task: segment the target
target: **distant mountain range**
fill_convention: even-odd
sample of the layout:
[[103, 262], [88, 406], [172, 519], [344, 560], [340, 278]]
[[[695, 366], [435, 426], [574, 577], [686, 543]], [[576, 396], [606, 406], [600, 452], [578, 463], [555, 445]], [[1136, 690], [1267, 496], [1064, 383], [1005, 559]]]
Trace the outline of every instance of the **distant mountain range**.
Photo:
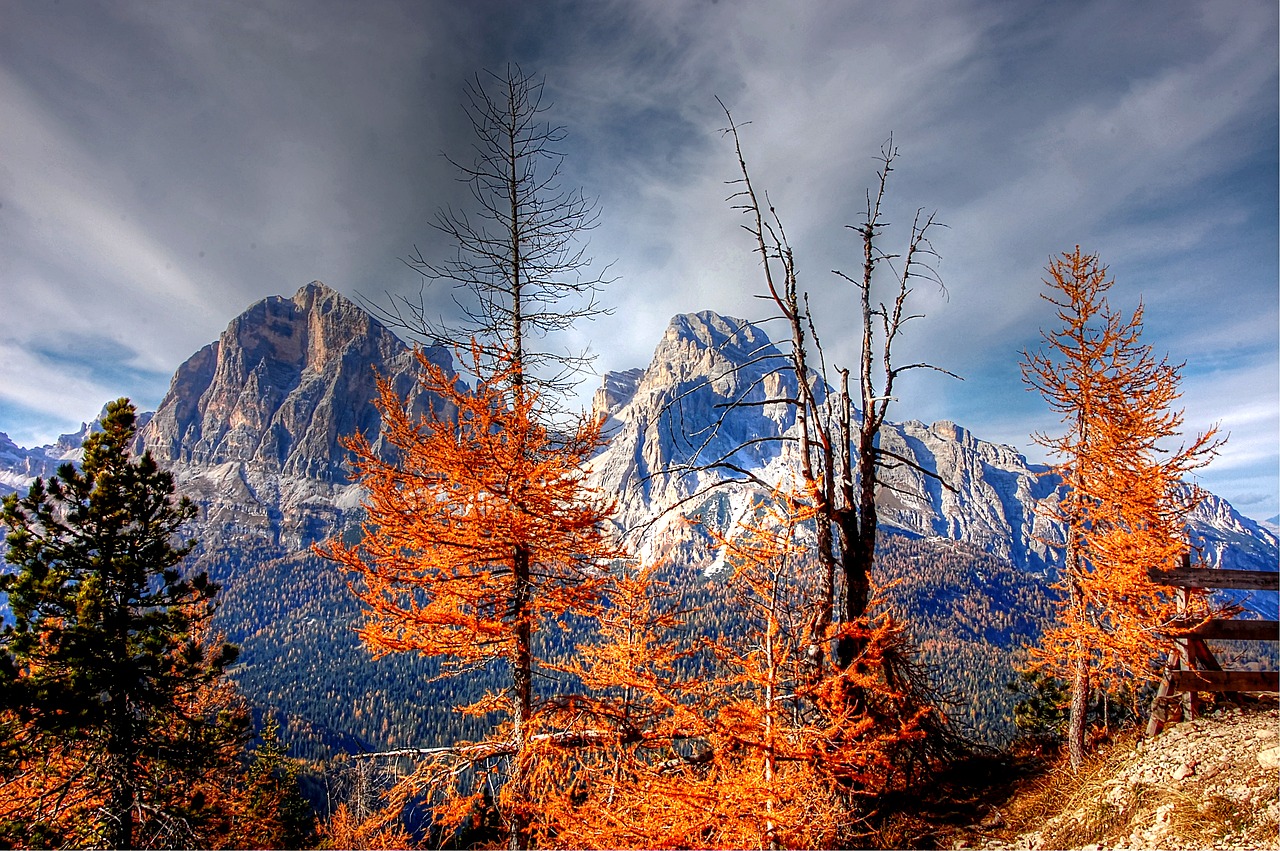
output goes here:
[[[357, 529], [362, 491], [349, 481], [340, 437], [359, 431], [376, 438], [375, 374], [387, 379], [419, 411], [430, 401], [417, 390], [412, 351], [357, 304], [315, 281], [292, 296], [261, 300], [232, 321], [221, 336], [180, 365], [157, 412], [144, 418], [137, 444], [174, 473], [180, 490], [200, 505], [197, 558], [224, 586], [220, 625], [244, 649], [237, 675], [252, 700], [283, 715], [295, 739], [345, 749], [421, 741], [439, 733], [452, 716], [431, 705], [430, 665], [420, 660], [369, 660], [351, 630], [359, 616], [342, 576], [310, 554], [310, 544]], [[704, 311], [674, 317], [647, 367], [606, 374], [594, 399], [611, 442], [592, 462], [592, 483], [618, 500], [617, 523], [640, 553], [688, 567], [691, 577], [715, 576], [718, 561], [705, 528], [681, 520], [692, 515], [723, 532], [745, 516], [758, 493], [748, 484], [704, 488], [729, 472], [699, 468], [708, 461], [728, 460], [771, 484], [792, 478], [794, 444], [780, 440], [796, 429], [793, 409], [778, 400], [794, 395], [794, 378], [777, 370], [780, 353], [761, 330], [741, 320]], [[886, 426], [881, 438], [894, 452], [937, 474], [950, 489], [906, 467], [892, 472], [894, 487], [882, 495], [882, 526], [911, 558], [948, 564], [956, 593], [1000, 607], [1019, 595], [1040, 594], [1057, 564], [1057, 551], [1043, 543], [1062, 537], [1035, 509], [1057, 498], [1057, 482], [1011, 447], [983, 441], [955, 423], [907, 421]], [[1189, 520], [1206, 561], [1215, 566], [1276, 570], [1280, 555], [1276, 534], [1211, 495]], [[75, 461], [87, 427], [48, 446], [24, 450], [0, 433], [0, 493], [22, 490], [66, 460]], [[916, 586], [910, 605], [928, 607], [928, 588]], [[427, 353], [435, 363], [450, 365], [450, 352], [438, 348]], [[974, 647], [992, 641], [975, 633]], [[686, 499], [679, 512], [662, 511]], [[996, 642], [1015, 642], [1012, 631]]]
[[[773, 485], [791, 481], [795, 474], [794, 437], [798, 434], [793, 406], [769, 400], [795, 398], [794, 376], [777, 370], [783, 356], [764, 333], [747, 322], [709, 312], [674, 317], [647, 368], [607, 374], [595, 398], [596, 413], [606, 417], [610, 444], [593, 463], [596, 483], [608, 494], [618, 494], [620, 526], [644, 531], [633, 535], [634, 543], [648, 556], [678, 551], [682, 560], [713, 559], [706, 537], [675, 514], [651, 522], [663, 508], [681, 503], [680, 514], [702, 516], [724, 531], [743, 518], [759, 495], [753, 486], [707, 488], [715, 482], [744, 476], [709, 464], [723, 460]], [[882, 446], [938, 476], [948, 487], [903, 464], [885, 473], [892, 487], [883, 489], [879, 498], [882, 530], [892, 535], [963, 542], [1038, 576], [1050, 575], [1060, 561], [1060, 551], [1044, 542], [1063, 540], [1062, 532], [1042, 511], [1058, 500], [1059, 480], [1009, 446], [983, 441], [952, 421], [922, 422], [888, 423], [881, 432]], [[1277, 535], [1210, 493], [1188, 519], [1192, 541], [1205, 562], [1216, 567], [1277, 570]]]

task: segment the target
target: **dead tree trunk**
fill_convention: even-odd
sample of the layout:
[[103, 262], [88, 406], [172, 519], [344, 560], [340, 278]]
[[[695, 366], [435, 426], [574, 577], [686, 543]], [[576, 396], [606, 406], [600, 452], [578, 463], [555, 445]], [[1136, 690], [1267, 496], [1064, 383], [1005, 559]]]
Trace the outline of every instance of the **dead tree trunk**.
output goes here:
[[[950, 487], [935, 474], [905, 458], [880, 451], [879, 438], [897, 378], [907, 370], [930, 369], [957, 376], [925, 362], [894, 366], [893, 347], [906, 322], [919, 316], [903, 312], [916, 280], [922, 278], [942, 284], [929, 261], [937, 257], [928, 235], [938, 223], [918, 210], [901, 270], [894, 273], [889, 302], [880, 301], [876, 295], [877, 268], [900, 257], [883, 251], [876, 244], [886, 225], [881, 215], [888, 177], [898, 153], [890, 140], [881, 150], [877, 189], [867, 194], [866, 220], [852, 229], [861, 235], [862, 273], [857, 279], [836, 270], [835, 274], [858, 288], [862, 331], [858, 377], [862, 417], [856, 422], [848, 389], [849, 370], [841, 370], [841, 393], [834, 406], [829, 392], [817, 393], [814, 385], [828, 386], [821, 372], [814, 372], [810, 364], [810, 341], [821, 363], [821, 345], [798, 284], [794, 256], [776, 209], [758, 194], [750, 177], [732, 115], [724, 108], [742, 176], [731, 183], [739, 188], [729, 199], [749, 217], [745, 228], [752, 234], [763, 271], [767, 300], [772, 302], [791, 331], [790, 369], [795, 375], [797, 396], [794, 401], [799, 438], [798, 469], [818, 518], [816, 533], [822, 588], [810, 625], [810, 655], [816, 662], [824, 658], [835, 615], [837, 575], [844, 587], [841, 621], [854, 624], [864, 618], [870, 601], [870, 582], [878, 530], [877, 489], [882, 483], [879, 472], [894, 466], [907, 466]], [[845, 637], [836, 644], [835, 660], [846, 669], [861, 651], [858, 640]]]

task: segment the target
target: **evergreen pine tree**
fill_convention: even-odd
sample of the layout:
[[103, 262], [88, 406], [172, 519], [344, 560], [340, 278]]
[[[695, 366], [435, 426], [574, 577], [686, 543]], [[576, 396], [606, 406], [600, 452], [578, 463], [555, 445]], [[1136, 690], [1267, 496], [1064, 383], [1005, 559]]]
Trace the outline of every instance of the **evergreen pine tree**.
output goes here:
[[315, 815], [309, 803], [302, 794], [299, 783], [301, 764], [286, 755], [286, 750], [280, 741], [280, 726], [274, 717], [269, 717], [260, 733], [261, 741], [253, 752], [253, 758], [245, 773], [244, 790], [237, 802], [236, 825], [230, 837], [230, 846], [251, 848], [310, 848], [315, 838], [316, 826]]
[[37, 478], [25, 497], [6, 497], [0, 515], [7, 529], [7, 570], [0, 574], [0, 590], [7, 594], [13, 620], [0, 633], [0, 709], [16, 738], [6, 779], [57, 763], [61, 768], [34, 785], [41, 793], [19, 807], [10, 823], [118, 848], [190, 842], [194, 813], [183, 791], [234, 759], [249, 730], [243, 707], [206, 698], [237, 653], [235, 646], [204, 640], [218, 589], [203, 573], [184, 578], [181, 568], [194, 543], [172, 543], [196, 509], [187, 499], [174, 500], [174, 480], [147, 455], [131, 460], [129, 446], [135, 434], [135, 409], [125, 398], [108, 405], [99, 431], [87, 438], [80, 471], [66, 463], [46, 482]]

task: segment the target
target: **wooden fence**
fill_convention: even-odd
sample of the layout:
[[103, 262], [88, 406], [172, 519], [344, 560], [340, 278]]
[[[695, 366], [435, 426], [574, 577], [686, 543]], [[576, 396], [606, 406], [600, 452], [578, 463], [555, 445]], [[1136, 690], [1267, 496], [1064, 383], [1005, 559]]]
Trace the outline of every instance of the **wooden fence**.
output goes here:
[[[1232, 697], [1245, 692], [1280, 693], [1280, 672], [1224, 671], [1206, 644], [1206, 640], [1280, 641], [1280, 622], [1273, 620], [1197, 619], [1187, 617], [1173, 621], [1164, 632], [1175, 642], [1165, 674], [1153, 702], [1146, 736], [1156, 736], [1173, 714], [1180, 711], [1182, 718], [1189, 720], [1198, 712], [1197, 692], [1222, 693]], [[1182, 567], [1171, 570], [1149, 572], [1152, 582], [1178, 588], [1179, 612], [1186, 612], [1188, 594], [1191, 589], [1280, 590], [1280, 572], [1225, 570], [1190, 566], [1189, 556], [1184, 556]]]

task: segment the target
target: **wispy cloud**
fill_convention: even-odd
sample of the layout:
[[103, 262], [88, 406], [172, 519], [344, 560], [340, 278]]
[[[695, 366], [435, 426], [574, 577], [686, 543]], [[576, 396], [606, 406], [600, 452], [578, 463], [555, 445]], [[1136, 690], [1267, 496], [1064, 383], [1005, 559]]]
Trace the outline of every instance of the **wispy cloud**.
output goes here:
[[[104, 403], [120, 394], [111, 385], [67, 368], [67, 364], [41, 357], [23, 346], [0, 340], [0, 410], [10, 420], [2, 430], [21, 445], [35, 446], [49, 442], [58, 434], [73, 432], [81, 422], [92, 420]], [[40, 423], [38, 428], [24, 426], [24, 421]]]

